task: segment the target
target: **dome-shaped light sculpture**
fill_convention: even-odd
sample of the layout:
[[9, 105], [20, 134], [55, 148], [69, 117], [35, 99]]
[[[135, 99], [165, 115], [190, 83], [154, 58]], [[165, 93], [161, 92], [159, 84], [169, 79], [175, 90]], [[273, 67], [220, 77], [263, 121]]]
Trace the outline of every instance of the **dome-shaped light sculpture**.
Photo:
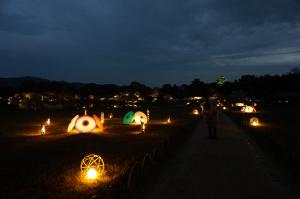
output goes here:
[[134, 115], [134, 121], [136, 124], [140, 124], [144, 123], [142, 124], [147, 124], [148, 120], [148, 118], [146, 114], [140, 111], [137, 111]]
[[100, 132], [103, 130], [103, 126], [98, 116], [94, 115], [93, 116], [85, 115], [82, 116], [76, 115], [71, 121], [68, 126], [68, 132], [86, 133], [95, 132]]
[[128, 111], [130, 112], [127, 112], [123, 118], [123, 124], [127, 124], [127, 125], [132, 123], [134, 121], [134, 117], [135, 113], [132, 111]]
[[260, 125], [260, 122], [258, 118], [254, 117], [252, 117], [249, 121], [250, 126], [251, 126], [255, 127]]
[[257, 112], [256, 111], [256, 109], [252, 106], [245, 106], [241, 108], [241, 111], [247, 113]]
[[236, 103], [235, 104], [236, 107], [242, 107], [246, 105], [242, 102], [238, 102]]
[[85, 156], [82, 160], [80, 166], [81, 171], [85, 179], [90, 180], [94, 180], [100, 177], [104, 172], [104, 162], [102, 158], [98, 155], [94, 154], [92, 154]]

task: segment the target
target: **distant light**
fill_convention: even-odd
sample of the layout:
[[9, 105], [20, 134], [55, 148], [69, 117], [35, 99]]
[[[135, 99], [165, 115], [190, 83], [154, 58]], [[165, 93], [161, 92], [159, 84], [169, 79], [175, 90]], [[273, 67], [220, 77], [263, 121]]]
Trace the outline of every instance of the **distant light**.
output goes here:
[[50, 118], [48, 118], [46, 124], [47, 122], [48, 127], [51, 123]]
[[237, 102], [235, 105], [235, 106], [240, 107], [246, 106], [245, 105], [245, 104], [241, 102]]
[[223, 108], [223, 110], [227, 110], [227, 107], [223, 106], [222, 110]]
[[193, 112], [194, 115], [199, 115], [199, 111], [196, 109], [194, 109]]
[[171, 119], [172, 118], [168, 117], [167, 122], [169, 125], [171, 123]]

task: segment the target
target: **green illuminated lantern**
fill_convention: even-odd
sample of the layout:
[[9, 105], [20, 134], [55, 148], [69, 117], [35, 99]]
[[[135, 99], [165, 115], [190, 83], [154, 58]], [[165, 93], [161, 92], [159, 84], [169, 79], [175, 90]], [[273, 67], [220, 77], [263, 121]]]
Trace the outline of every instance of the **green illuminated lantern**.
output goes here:
[[132, 123], [134, 119], [135, 113], [133, 111], [129, 111], [128, 114], [127, 112], [123, 118], [123, 124], [127, 124], [127, 125]]

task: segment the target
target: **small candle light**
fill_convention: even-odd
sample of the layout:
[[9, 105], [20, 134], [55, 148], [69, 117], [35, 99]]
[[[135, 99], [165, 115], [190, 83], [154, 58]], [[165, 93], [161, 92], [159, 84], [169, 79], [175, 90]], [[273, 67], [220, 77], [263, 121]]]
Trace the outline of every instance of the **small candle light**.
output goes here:
[[46, 132], [45, 125], [43, 123], [41, 130], [41, 135], [44, 135]]
[[46, 124], [47, 122], [48, 127], [51, 123], [51, 122], [50, 118], [48, 118]]

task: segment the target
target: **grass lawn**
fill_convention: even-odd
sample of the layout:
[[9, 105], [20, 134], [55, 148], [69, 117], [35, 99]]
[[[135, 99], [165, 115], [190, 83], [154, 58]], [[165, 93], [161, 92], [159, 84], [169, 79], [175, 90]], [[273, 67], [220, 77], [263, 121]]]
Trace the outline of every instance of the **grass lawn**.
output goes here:
[[[0, 198], [87, 198], [106, 185], [113, 180], [119, 177], [129, 166], [133, 158], [150, 151], [164, 140], [174, 135], [180, 131], [187, 131], [191, 125], [195, 123], [195, 119], [189, 110], [184, 107], [167, 107], [159, 109], [152, 108], [150, 113], [151, 121], [147, 126], [145, 134], [140, 134], [140, 126], [121, 125], [122, 117], [127, 111], [114, 111], [115, 118], [105, 120], [104, 132], [97, 134], [70, 134], [65, 132], [69, 121], [79, 112], [72, 110], [44, 111], [7, 110], [0, 118], [1, 127], [0, 130], [0, 148], [1, 162], [0, 166], [1, 186]], [[79, 168], [80, 162], [84, 156], [91, 153], [99, 154], [105, 160], [105, 173], [101, 180], [92, 183], [83, 181]], [[47, 129], [46, 135], [40, 137], [40, 126], [50, 116], [52, 123]], [[172, 119], [171, 125], [164, 123], [170, 114]]]
[[[299, 128], [300, 120], [299, 114], [300, 108], [297, 106], [292, 106], [287, 105], [283, 106], [266, 106], [258, 107], [256, 113], [241, 113], [240, 111], [232, 110], [224, 111], [230, 116], [245, 129], [248, 134], [253, 140], [270, 158], [275, 163], [281, 168], [290, 173], [295, 183], [300, 184], [300, 126]], [[257, 117], [261, 122], [261, 126], [255, 127], [249, 127], [249, 119], [252, 117]]]

